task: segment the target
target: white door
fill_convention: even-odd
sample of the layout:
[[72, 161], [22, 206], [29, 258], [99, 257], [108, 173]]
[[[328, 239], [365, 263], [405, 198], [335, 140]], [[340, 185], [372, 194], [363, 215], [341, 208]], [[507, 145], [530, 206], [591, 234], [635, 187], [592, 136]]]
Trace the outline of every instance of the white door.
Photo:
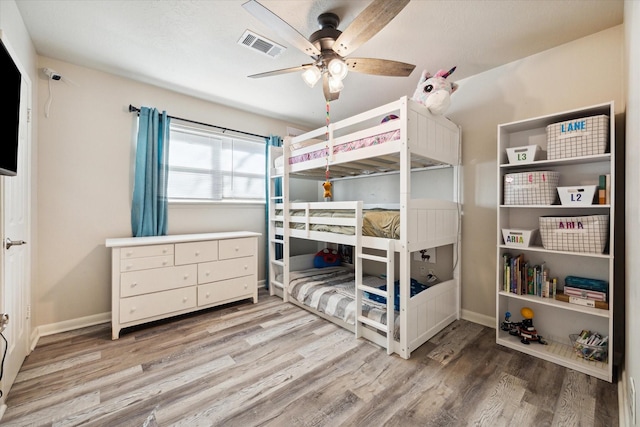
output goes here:
[[[1, 268], [0, 287], [0, 312], [8, 315], [9, 319], [2, 334], [7, 340], [0, 340], [0, 352], [7, 351], [4, 366], [3, 376], [0, 382], [1, 395], [0, 402], [0, 416], [4, 412], [6, 397], [29, 350], [30, 312], [30, 276], [31, 258], [30, 233], [30, 180], [31, 168], [30, 161], [31, 125], [30, 120], [31, 82], [26, 73], [17, 60], [16, 56], [10, 51], [22, 74], [18, 162], [17, 176], [3, 176], [0, 180], [1, 235], [2, 239], [0, 251]], [[7, 247], [9, 240], [18, 243]], [[3, 35], [3, 44], [10, 49]], [[20, 240], [27, 243], [19, 244]]]

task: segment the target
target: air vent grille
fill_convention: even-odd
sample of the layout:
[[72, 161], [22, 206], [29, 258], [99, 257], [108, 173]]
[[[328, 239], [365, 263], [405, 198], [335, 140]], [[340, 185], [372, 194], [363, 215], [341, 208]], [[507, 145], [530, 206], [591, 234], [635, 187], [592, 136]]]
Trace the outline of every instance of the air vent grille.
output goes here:
[[238, 42], [239, 44], [259, 52], [273, 58], [275, 58], [281, 54], [286, 48], [253, 32], [246, 30]]

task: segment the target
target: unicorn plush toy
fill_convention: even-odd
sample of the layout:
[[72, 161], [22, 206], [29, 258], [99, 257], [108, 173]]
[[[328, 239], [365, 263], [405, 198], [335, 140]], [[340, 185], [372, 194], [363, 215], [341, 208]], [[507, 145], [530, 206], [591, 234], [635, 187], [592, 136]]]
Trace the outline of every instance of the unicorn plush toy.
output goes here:
[[450, 96], [458, 87], [457, 83], [449, 82], [445, 79], [455, 71], [456, 67], [454, 67], [448, 71], [440, 70], [433, 76], [425, 70], [422, 73], [416, 89], [412, 97], [412, 99], [427, 107], [432, 114], [441, 115], [450, 107]]

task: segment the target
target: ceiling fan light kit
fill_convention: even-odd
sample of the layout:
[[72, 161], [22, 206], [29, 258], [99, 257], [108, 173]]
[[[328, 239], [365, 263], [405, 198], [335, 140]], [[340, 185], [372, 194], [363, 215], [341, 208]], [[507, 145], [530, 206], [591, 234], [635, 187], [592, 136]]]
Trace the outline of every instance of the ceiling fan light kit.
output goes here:
[[300, 71], [306, 84], [313, 88], [321, 78], [323, 82], [323, 91], [327, 102], [338, 99], [340, 91], [345, 87], [343, 81], [350, 68], [353, 72], [384, 76], [409, 76], [416, 65], [390, 60], [371, 58], [346, 58], [346, 54], [350, 54], [380, 31], [408, 4], [410, 0], [373, 0], [349, 25], [343, 32], [337, 29], [341, 19], [332, 12], [323, 13], [317, 18], [320, 29], [314, 32], [308, 39], [275, 14], [255, 0], [250, 0], [241, 5], [251, 14], [278, 33], [283, 38], [312, 58], [314, 63], [251, 75], [252, 79]]

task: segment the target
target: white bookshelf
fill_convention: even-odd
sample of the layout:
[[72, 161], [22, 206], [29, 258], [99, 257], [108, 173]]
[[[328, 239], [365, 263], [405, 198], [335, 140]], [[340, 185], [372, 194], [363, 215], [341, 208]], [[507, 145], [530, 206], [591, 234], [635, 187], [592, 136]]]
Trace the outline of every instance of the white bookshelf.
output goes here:
[[[584, 108], [498, 125], [498, 173], [496, 312], [496, 343], [610, 382], [613, 380], [613, 327], [614, 277], [615, 141], [614, 106], [612, 102]], [[565, 277], [570, 275], [604, 280], [609, 283], [608, 300], [608, 309], [592, 308], [528, 294], [517, 294], [505, 289], [503, 259], [505, 252], [514, 255], [522, 254], [530, 264], [544, 264], [549, 271], [549, 277], [557, 277], [561, 289]], [[609, 240], [604, 253], [580, 253], [544, 249], [539, 236], [529, 247], [515, 247], [504, 244], [502, 229], [539, 229], [539, 216], [578, 216], [595, 214], [609, 214]], [[555, 171], [560, 173], [559, 186], [597, 185], [600, 175], [609, 174], [611, 178], [610, 203], [584, 206], [548, 205], [504, 205], [503, 191], [505, 174], [529, 171]], [[547, 152], [546, 126], [555, 123], [603, 114], [609, 116], [609, 142], [606, 154], [551, 160], [542, 159], [527, 163], [510, 164], [506, 152], [507, 148], [538, 145]], [[608, 360], [602, 362], [586, 360], [578, 356], [572, 347], [568, 334], [576, 334], [585, 329], [609, 336]], [[534, 342], [523, 344], [518, 337], [511, 335], [500, 327], [506, 312], [511, 312], [511, 321], [518, 322], [522, 320], [520, 311], [524, 306], [534, 310], [533, 324], [537, 331], [549, 344], [545, 345]]]

